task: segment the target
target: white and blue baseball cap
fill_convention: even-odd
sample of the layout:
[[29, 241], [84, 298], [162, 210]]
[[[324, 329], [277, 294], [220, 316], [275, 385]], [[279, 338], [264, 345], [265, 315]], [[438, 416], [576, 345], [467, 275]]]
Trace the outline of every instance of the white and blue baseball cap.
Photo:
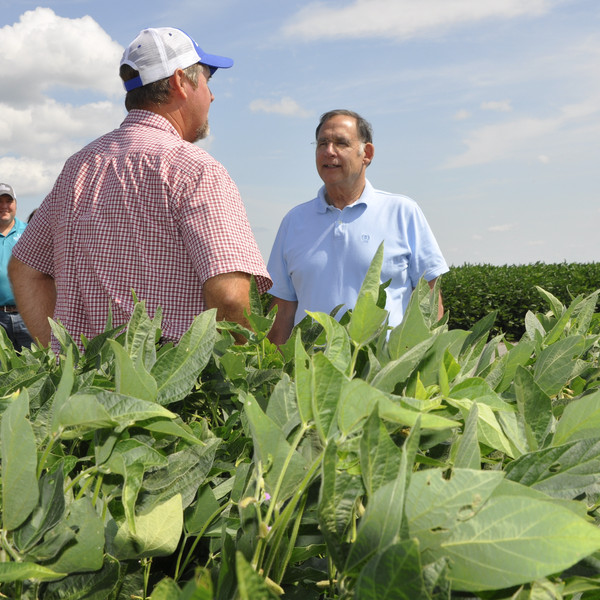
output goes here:
[[4, 183], [0, 183], [0, 195], [8, 195], [13, 198], [16, 202], [17, 198], [13, 188], [8, 184]]
[[196, 63], [206, 64], [213, 74], [218, 68], [229, 68], [234, 64], [232, 59], [216, 55], [205, 53], [190, 36], [181, 30], [174, 28], [145, 28], [126, 49], [121, 60], [121, 65], [126, 64], [139, 72], [139, 76], [123, 83], [127, 91], [170, 77], [178, 69], [184, 69]]

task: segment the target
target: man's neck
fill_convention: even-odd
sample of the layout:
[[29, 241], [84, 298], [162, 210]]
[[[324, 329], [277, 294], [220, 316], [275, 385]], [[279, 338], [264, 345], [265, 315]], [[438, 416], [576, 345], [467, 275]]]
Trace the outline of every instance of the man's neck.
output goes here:
[[350, 189], [346, 188], [339, 188], [335, 186], [325, 186], [326, 188], [325, 198], [327, 203], [341, 210], [344, 208], [353, 204], [361, 197], [365, 187], [365, 181], [363, 180], [360, 186], [356, 186]]
[[15, 224], [15, 220], [13, 218], [13, 220], [10, 224], [6, 225], [0, 225], [0, 233], [4, 236], [6, 236], [13, 228]]

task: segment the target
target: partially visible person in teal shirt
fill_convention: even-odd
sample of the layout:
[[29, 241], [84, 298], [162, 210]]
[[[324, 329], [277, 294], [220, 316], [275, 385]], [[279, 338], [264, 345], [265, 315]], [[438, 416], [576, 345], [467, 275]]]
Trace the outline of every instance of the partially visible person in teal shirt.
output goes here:
[[7, 273], [7, 266], [12, 254], [12, 249], [25, 229], [27, 225], [16, 218], [16, 196], [12, 186], [0, 182], [0, 324], [5, 330], [15, 349], [20, 352], [24, 346], [29, 348], [32, 343], [32, 339], [17, 309]]

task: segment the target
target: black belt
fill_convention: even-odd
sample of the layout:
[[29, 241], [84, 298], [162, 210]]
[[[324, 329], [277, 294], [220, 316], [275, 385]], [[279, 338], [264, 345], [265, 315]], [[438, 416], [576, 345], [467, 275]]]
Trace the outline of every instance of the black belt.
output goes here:
[[18, 313], [17, 307], [15, 306], [0, 306], [0, 311], [2, 311], [8, 313]]

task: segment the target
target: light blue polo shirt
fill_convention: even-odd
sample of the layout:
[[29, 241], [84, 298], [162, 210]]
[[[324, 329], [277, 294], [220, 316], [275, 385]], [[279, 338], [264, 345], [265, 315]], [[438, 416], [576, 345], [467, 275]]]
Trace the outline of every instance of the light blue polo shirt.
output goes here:
[[21, 236], [26, 227], [26, 224], [15, 218], [15, 222], [13, 227], [6, 236], [0, 234], [0, 306], [11, 306], [15, 305], [15, 301], [8, 277], [7, 271], [8, 263], [11, 257], [13, 247]]
[[328, 204], [325, 199], [325, 186], [321, 188], [316, 198], [292, 209], [282, 220], [269, 260], [268, 271], [275, 285], [268, 291], [276, 297], [291, 301], [298, 301], [295, 324], [305, 317], [305, 310], [329, 313], [340, 303], [346, 307], [337, 314], [339, 319], [348, 308], [354, 307], [364, 277], [380, 243], [385, 240], [381, 281], [393, 280], [387, 290], [387, 309], [390, 314], [390, 325], [395, 326], [400, 323], [414, 288], [423, 274], [428, 282], [449, 270], [427, 221], [417, 204], [411, 198], [375, 190], [367, 180], [363, 194], [355, 203], [340, 210]]

